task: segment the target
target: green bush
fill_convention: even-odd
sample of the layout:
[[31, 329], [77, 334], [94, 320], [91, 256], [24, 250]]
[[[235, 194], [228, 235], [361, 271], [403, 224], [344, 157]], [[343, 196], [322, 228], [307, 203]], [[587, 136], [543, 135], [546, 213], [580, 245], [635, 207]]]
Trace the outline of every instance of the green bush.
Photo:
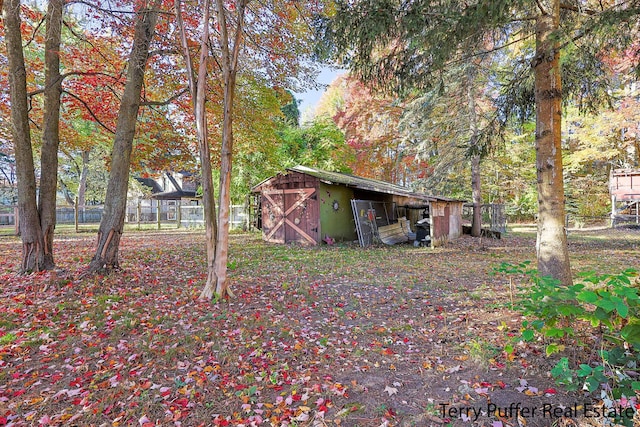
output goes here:
[[[526, 342], [540, 339], [544, 342], [547, 356], [563, 352], [569, 342], [574, 349], [573, 361], [563, 356], [551, 371], [557, 383], [569, 390], [582, 389], [592, 393], [599, 390], [609, 408], [622, 404], [632, 405], [637, 398], [636, 392], [640, 392], [640, 287], [637, 281], [638, 271], [628, 269], [617, 275], [600, 274], [589, 272], [580, 274], [575, 284], [566, 287], [552, 277], [539, 277], [535, 270], [529, 269], [529, 261], [518, 265], [504, 263], [496, 270], [502, 273], [526, 277], [530, 285], [521, 290], [516, 308], [522, 312], [526, 320], [522, 322], [521, 334], [517, 339]], [[631, 419], [617, 417], [614, 421], [628, 425], [634, 424]], [[585, 337], [576, 332], [589, 332]], [[514, 351], [511, 344], [507, 351]]]

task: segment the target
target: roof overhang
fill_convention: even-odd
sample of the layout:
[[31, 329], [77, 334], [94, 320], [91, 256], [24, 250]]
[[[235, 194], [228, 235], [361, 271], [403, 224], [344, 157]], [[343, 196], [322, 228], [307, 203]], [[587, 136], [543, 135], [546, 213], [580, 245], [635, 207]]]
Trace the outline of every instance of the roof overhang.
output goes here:
[[[433, 196], [422, 193], [417, 193], [406, 187], [374, 179], [366, 178], [344, 173], [326, 171], [299, 165], [286, 170], [309, 175], [318, 178], [321, 182], [331, 185], [343, 185], [361, 190], [406, 197], [426, 201], [464, 202], [463, 200], [453, 199], [437, 196]], [[263, 185], [278, 176], [282, 176], [288, 174], [285, 172], [267, 179], [252, 187], [251, 192], [260, 192]]]

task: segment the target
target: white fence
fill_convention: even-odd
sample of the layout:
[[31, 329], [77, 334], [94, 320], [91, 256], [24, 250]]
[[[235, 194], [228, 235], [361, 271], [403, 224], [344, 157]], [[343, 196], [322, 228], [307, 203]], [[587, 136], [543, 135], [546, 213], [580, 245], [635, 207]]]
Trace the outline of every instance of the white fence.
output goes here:
[[[129, 224], [157, 224], [158, 230], [164, 225], [179, 228], [204, 228], [203, 205], [182, 205], [178, 202], [173, 200], [166, 201], [147, 200], [128, 204], [124, 221]], [[56, 224], [75, 224], [77, 229], [79, 224], [99, 224], [102, 218], [104, 206], [76, 206], [72, 207], [59, 207], [56, 211]], [[243, 205], [231, 205], [230, 228], [235, 229], [246, 229], [250, 227], [250, 219], [247, 207]], [[16, 226], [17, 210], [16, 206], [0, 206], [0, 226]]]
[[[157, 201], [149, 205], [140, 203], [128, 205], [126, 219], [130, 223], [143, 223], [174, 224], [178, 228], [204, 228], [204, 209], [202, 205], [181, 205], [175, 201]], [[230, 228], [247, 228], [249, 224], [249, 217], [246, 206], [242, 205], [231, 205], [230, 224]]]

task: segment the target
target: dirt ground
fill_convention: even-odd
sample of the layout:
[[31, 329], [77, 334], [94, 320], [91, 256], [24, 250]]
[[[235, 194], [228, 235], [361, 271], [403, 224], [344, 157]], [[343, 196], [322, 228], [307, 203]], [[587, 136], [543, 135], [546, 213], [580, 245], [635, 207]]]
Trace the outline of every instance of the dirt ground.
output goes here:
[[[256, 233], [233, 235], [229, 267], [235, 299], [209, 303], [196, 300], [204, 280], [204, 239], [200, 232], [131, 233], [123, 237], [121, 252], [123, 270], [110, 275], [78, 278], [92, 256], [93, 235], [62, 235], [55, 241], [59, 271], [16, 277], [20, 246], [18, 239], [4, 236], [0, 241], [0, 407], [0, 426], [44, 425], [149, 426], [155, 425], [392, 426], [493, 426], [603, 425], [595, 413], [599, 396], [563, 392], [548, 374], [558, 357], [546, 358], [543, 343], [517, 343], [522, 316], [512, 308], [525, 284], [493, 272], [501, 262], [516, 263], [535, 259], [533, 234], [511, 233], [500, 240], [464, 237], [437, 250], [403, 245], [362, 249], [350, 243], [314, 248], [265, 244]], [[604, 230], [571, 233], [570, 248], [574, 270], [595, 269], [603, 273], [614, 273], [640, 264], [640, 234], [632, 231], [617, 234]], [[504, 353], [506, 343], [515, 343], [514, 354]]]

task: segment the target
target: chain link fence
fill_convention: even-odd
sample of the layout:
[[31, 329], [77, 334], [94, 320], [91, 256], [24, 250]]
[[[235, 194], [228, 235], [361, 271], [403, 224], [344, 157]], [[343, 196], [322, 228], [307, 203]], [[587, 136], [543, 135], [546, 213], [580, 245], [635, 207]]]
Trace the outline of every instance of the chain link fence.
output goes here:
[[[482, 228], [485, 229], [502, 233], [507, 232], [507, 216], [504, 204], [490, 203], [492, 204], [482, 204], [481, 207]], [[467, 203], [463, 205], [462, 219], [464, 224], [471, 224], [473, 219], [473, 204]]]
[[640, 240], [640, 219], [636, 216], [626, 216], [616, 215], [614, 219], [610, 215], [600, 216], [583, 216], [572, 214], [568, 214], [566, 221], [566, 227], [569, 235], [574, 234], [596, 233], [608, 235], [617, 239], [626, 239], [636, 241]]

